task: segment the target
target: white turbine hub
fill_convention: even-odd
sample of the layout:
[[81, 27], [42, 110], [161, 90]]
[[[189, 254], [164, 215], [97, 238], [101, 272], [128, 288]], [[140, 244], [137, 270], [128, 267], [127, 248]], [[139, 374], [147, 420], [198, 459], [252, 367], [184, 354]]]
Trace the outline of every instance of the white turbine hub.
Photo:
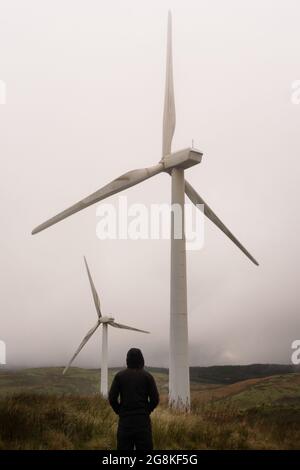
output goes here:
[[100, 318], [100, 322], [103, 323], [108, 323], [114, 321], [114, 318], [110, 316], [103, 316]]

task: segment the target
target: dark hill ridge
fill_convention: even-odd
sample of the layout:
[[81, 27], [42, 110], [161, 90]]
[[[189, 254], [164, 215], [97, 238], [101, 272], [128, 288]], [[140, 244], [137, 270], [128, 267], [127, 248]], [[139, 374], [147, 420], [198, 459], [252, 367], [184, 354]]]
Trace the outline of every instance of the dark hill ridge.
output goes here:
[[213, 383], [229, 384], [254, 378], [261, 378], [276, 375], [281, 375], [300, 372], [300, 367], [294, 365], [272, 364], [252, 364], [248, 365], [227, 365], [221, 366], [199, 367], [190, 367], [190, 376], [192, 381], [200, 382]]
[[[190, 377], [191, 381], [195, 382], [215, 384], [229, 384], [254, 378], [261, 378], [276, 375], [283, 375], [291, 373], [300, 372], [300, 366], [280, 364], [251, 364], [249, 365], [222, 365], [202, 367], [190, 367]], [[168, 374], [168, 369], [162, 368], [149, 367], [149, 371]]]

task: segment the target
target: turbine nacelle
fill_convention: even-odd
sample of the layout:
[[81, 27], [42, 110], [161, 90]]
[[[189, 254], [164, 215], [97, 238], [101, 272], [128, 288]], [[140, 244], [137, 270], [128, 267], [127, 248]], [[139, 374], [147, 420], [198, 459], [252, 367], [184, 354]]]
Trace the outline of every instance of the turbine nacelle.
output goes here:
[[186, 169], [200, 163], [202, 159], [202, 154], [199, 150], [192, 148], [187, 148], [164, 156], [160, 163], [162, 163], [164, 167], [165, 171], [169, 171], [174, 168]]
[[109, 323], [114, 321], [114, 318], [110, 316], [101, 316], [101, 318], [99, 320], [100, 323]]

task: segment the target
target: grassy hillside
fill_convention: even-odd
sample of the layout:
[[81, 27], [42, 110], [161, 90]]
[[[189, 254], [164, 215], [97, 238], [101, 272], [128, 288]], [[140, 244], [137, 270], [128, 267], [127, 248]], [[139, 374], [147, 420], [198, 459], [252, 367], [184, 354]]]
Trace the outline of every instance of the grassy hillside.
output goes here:
[[[99, 392], [100, 371], [95, 369], [70, 368], [66, 375], [62, 375], [63, 368], [57, 367], [49, 367], [47, 368], [21, 369], [19, 370], [0, 370], [0, 396], [4, 394], [19, 393], [25, 391], [29, 392], [42, 393], [92, 395]], [[234, 383], [254, 378], [260, 378], [275, 375], [283, 375], [293, 373], [297, 370], [295, 366], [285, 365], [276, 365], [254, 364], [255, 365], [237, 366], [190, 367], [190, 373], [192, 390], [207, 390], [221, 385]], [[147, 368], [155, 376], [160, 392], [167, 392], [168, 388], [168, 370], [161, 368]], [[109, 383], [110, 385], [113, 375], [120, 369], [114, 368], [109, 370]]]
[[[193, 383], [192, 392], [192, 412], [187, 415], [168, 410], [166, 392], [167, 376], [161, 370], [155, 373], [161, 392], [161, 404], [152, 416], [155, 449], [300, 449], [300, 373], [251, 379], [227, 385]], [[99, 372], [73, 368], [67, 377], [61, 376], [61, 368], [35, 369], [10, 373], [2, 371], [0, 375], [0, 449], [114, 449], [116, 444], [115, 439], [117, 419], [106, 401], [98, 395]], [[109, 372], [111, 378], [115, 370]]]
[[[257, 407], [265, 407], [271, 404], [278, 407], [285, 406], [296, 407], [300, 405], [300, 374], [292, 374], [290, 375], [269, 377], [262, 379], [258, 379], [251, 381], [247, 381], [228, 386], [227, 391], [229, 394], [226, 399], [230, 399], [235, 405], [242, 409]], [[300, 421], [299, 423], [299, 430], [300, 428]]]
[[[300, 449], [300, 406], [299, 391], [295, 390], [293, 402], [285, 401], [285, 395], [278, 396], [267, 404], [251, 407], [249, 402], [242, 410], [231, 399], [244, 395], [248, 387], [245, 387], [241, 392], [219, 399], [202, 402], [197, 399], [197, 392], [193, 393], [192, 413], [186, 415], [169, 410], [165, 404], [161, 404], [152, 416], [154, 443], [156, 449]], [[116, 445], [115, 439], [117, 424], [117, 419], [106, 401], [99, 396], [55, 395], [25, 393], [0, 399], [0, 449], [114, 449]], [[299, 376], [290, 381], [289, 388], [299, 387]], [[277, 377], [277, 387], [282, 379]], [[266, 386], [271, 386], [271, 381], [267, 381]], [[285, 381], [284, 387], [285, 391], [288, 385]], [[253, 383], [250, 388], [257, 386]]]
[[[100, 381], [100, 371], [93, 369], [85, 369], [73, 367], [69, 369], [66, 375], [62, 375], [63, 367], [49, 367], [47, 368], [41, 368], [25, 369], [9, 371], [0, 371], [0, 396], [7, 395], [14, 393], [26, 392], [44, 394], [62, 394], [85, 395], [93, 395], [99, 393]], [[156, 372], [155, 377], [160, 391], [167, 391], [168, 383], [168, 375], [165, 373]], [[119, 369], [109, 369], [109, 386], [113, 377]]]
[[25, 369], [10, 371], [0, 371], [0, 395], [5, 395], [14, 393], [27, 392], [54, 394], [75, 394], [84, 395], [95, 394], [99, 391], [100, 371], [77, 368], [71, 368], [66, 375], [62, 375], [63, 368], [52, 367], [44, 368]]
[[240, 410], [249, 409], [255, 407], [260, 408], [271, 405], [276, 406], [294, 405], [300, 407], [300, 373], [279, 376], [273, 376], [260, 379], [251, 379], [228, 385], [215, 386], [211, 385], [207, 387], [203, 387], [192, 392], [192, 396], [198, 405], [214, 402], [229, 403]]

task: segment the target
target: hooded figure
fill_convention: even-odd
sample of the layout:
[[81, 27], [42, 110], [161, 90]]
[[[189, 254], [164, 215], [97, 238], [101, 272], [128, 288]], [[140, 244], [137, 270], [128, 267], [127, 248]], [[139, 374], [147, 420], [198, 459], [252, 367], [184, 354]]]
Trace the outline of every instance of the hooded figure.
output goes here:
[[140, 349], [135, 348], [131, 348], [128, 352], [127, 354], [126, 363], [128, 368], [135, 369], [142, 369], [144, 366], [144, 358], [142, 353]]
[[155, 381], [152, 375], [148, 372], [144, 370], [144, 358], [140, 349], [133, 348], [128, 351], [126, 360], [127, 368], [117, 373], [114, 378], [109, 393], [109, 402], [116, 414], [120, 415], [117, 436], [117, 450], [153, 450], [150, 414], [159, 403], [159, 396]]

